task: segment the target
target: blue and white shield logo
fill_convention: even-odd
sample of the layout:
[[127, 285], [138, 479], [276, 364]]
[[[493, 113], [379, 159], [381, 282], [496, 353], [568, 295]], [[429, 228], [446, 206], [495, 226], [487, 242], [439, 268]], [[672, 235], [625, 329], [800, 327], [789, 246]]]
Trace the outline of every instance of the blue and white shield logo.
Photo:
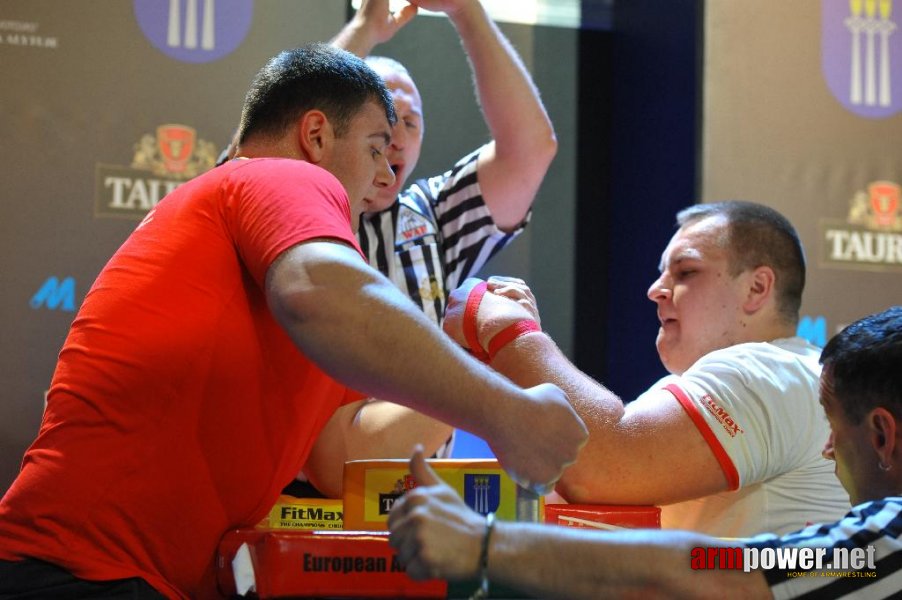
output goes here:
[[253, 0], [133, 0], [135, 17], [140, 28], [152, 45], [171, 58], [185, 62], [196, 63], [210, 62], [226, 56], [239, 46], [249, 31], [253, 14]]
[[850, 111], [863, 117], [876, 119], [889, 117], [902, 109], [902, 38], [897, 31], [896, 17], [892, 0], [822, 0], [822, 67], [828, 87], [839, 102]]
[[464, 502], [475, 511], [484, 515], [497, 510], [500, 504], [501, 476], [496, 474], [464, 474]]

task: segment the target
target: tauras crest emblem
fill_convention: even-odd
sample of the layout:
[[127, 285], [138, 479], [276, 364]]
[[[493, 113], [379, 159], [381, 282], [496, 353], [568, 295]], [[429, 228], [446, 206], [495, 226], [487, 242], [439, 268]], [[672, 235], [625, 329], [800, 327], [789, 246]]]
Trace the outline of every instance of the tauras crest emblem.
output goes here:
[[145, 134], [135, 146], [135, 152], [131, 167], [137, 169], [150, 171], [159, 176], [183, 179], [190, 179], [210, 169], [215, 165], [217, 150], [214, 144], [198, 139], [194, 128], [178, 124], [165, 124], [157, 127], [156, 136]]

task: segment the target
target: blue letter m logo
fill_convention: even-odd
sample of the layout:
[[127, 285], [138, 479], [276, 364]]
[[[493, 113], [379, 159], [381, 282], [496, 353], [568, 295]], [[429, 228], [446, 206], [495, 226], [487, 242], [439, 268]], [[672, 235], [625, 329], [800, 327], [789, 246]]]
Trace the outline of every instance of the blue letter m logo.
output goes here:
[[33, 309], [38, 309], [45, 305], [52, 310], [58, 309], [71, 312], [75, 311], [75, 281], [73, 277], [67, 277], [60, 282], [55, 276], [51, 276], [45, 282], [35, 295], [31, 299], [30, 304]]
[[798, 325], [797, 332], [797, 336], [807, 339], [812, 344], [822, 347], [826, 344], [827, 339], [826, 326], [826, 321], [824, 316], [818, 316], [815, 320], [808, 316], [803, 316]]

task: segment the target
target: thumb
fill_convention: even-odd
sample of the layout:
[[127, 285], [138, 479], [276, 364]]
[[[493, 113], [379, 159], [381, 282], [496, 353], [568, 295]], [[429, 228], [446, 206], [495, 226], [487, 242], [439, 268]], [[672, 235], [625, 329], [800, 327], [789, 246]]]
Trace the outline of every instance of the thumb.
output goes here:
[[419, 486], [428, 486], [435, 485], [441, 481], [435, 472], [426, 461], [423, 452], [423, 447], [418, 444], [414, 449], [413, 455], [410, 461], [410, 472]]

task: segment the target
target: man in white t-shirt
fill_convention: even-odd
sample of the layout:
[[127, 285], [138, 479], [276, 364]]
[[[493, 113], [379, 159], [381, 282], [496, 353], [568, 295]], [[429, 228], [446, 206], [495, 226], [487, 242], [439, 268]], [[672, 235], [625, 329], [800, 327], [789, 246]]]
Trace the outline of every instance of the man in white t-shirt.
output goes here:
[[589, 428], [591, 437], [576, 463], [566, 471], [556, 490], [570, 502], [662, 505], [662, 525], [723, 536], [747, 536], [763, 531], [784, 533], [814, 522], [836, 520], [850, 508], [849, 500], [833, 474], [833, 465], [821, 456], [821, 447], [830, 430], [818, 403], [819, 349], [794, 336], [805, 278], [804, 254], [796, 231], [782, 215], [767, 207], [745, 201], [695, 205], [677, 214], [679, 228], [662, 255], [659, 278], [649, 287], [648, 296], [656, 304], [660, 328], [656, 343], [662, 363], [671, 373], [629, 404], [575, 368], [551, 340], [527, 322], [538, 317], [531, 294], [522, 282], [500, 278], [488, 281], [488, 293], [479, 300], [481, 290], [474, 280], [454, 292], [444, 329], [477, 355], [487, 355], [490, 365], [519, 384], [550, 380], [563, 387]]

